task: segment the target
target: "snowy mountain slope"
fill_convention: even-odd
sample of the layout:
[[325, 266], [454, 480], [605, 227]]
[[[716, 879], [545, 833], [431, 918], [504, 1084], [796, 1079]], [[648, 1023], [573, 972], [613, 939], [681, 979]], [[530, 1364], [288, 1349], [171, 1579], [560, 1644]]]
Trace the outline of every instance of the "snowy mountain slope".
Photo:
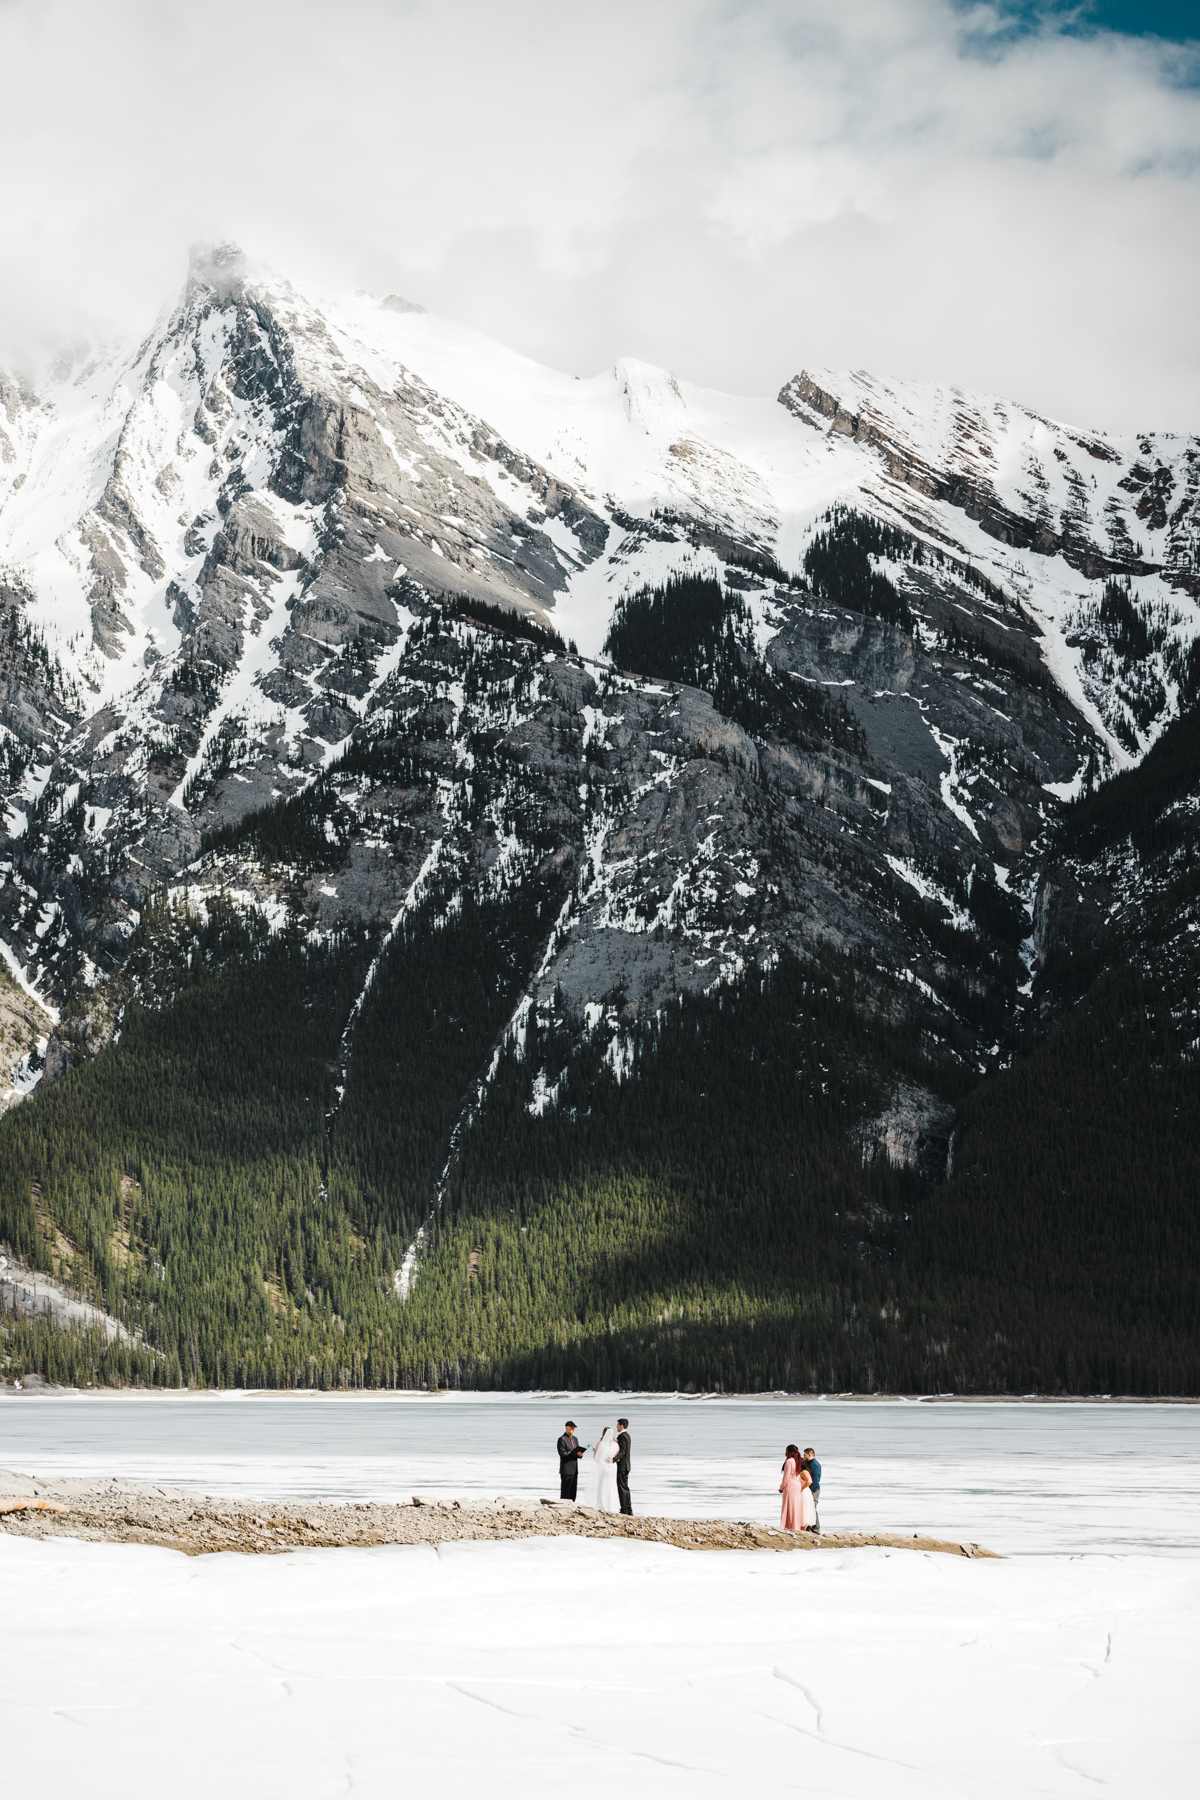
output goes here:
[[[665, 371], [627, 360], [586, 381], [548, 371], [460, 326], [358, 297], [332, 327], [345, 348], [383, 379], [398, 360], [497, 428], [562, 480], [638, 519], [672, 509], [692, 516], [698, 528], [764, 547], [793, 569], [819, 516], [837, 500], [883, 511], [937, 543], [953, 546], [1025, 607], [1046, 636], [1046, 654], [1103, 733], [1110, 727], [1102, 712], [1112, 671], [1087, 667], [1103, 649], [1088, 633], [1098, 582], [1107, 576], [1131, 579], [1138, 608], [1162, 616], [1168, 643], [1184, 651], [1196, 636], [1200, 561], [1200, 443], [1167, 433], [1120, 440], [1055, 424], [1017, 405], [941, 388], [883, 382], [861, 373], [805, 372], [786, 384], [777, 400], [738, 399], [681, 382]], [[621, 564], [641, 549], [635, 534], [610, 553], [609, 587], [623, 587]], [[1169, 650], [1158, 721], [1177, 707]], [[1108, 739], [1116, 762], [1137, 753], [1149, 736], [1135, 727], [1135, 744]], [[604, 623], [579, 618], [584, 648], [598, 650]], [[572, 577], [603, 616], [595, 570]], [[780, 408], [808, 429], [794, 432]]]
[[[347, 510], [363, 529], [382, 523], [405, 540], [408, 570], [418, 579], [554, 609], [579, 624], [584, 649], [599, 651], [615, 592], [727, 537], [766, 550], [794, 569], [817, 519], [836, 500], [896, 514], [935, 541], [955, 544], [1050, 629], [1066, 679], [1085, 661], [1060, 641], [1083, 625], [1092, 583], [1107, 574], [1137, 579], [1137, 604], [1170, 607], [1169, 638], [1186, 645], [1196, 626], [1187, 591], [1197, 585], [1199, 453], [1195, 441], [1151, 436], [1126, 442], [1075, 432], [1001, 401], [823, 372], [795, 377], [774, 402], [719, 395], [632, 360], [585, 381], [543, 368], [462, 327], [371, 296], [308, 302], [276, 277], [249, 275], [240, 254], [226, 248], [197, 256], [185, 299], [133, 356], [60, 366], [44, 400], [8, 384], [5, 405], [12, 458], [0, 518], [5, 561], [27, 570], [45, 628], [87, 660], [86, 628], [109, 659], [105, 689], [126, 687], [139, 661], [178, 647], [169, 581], [190, 592], [211, 544], [228, 468], [261, 500], [326, 505], [336, 481], [329, 468], [307, 468], [331, 403], [357, 439], [366, 491]], [[660, 510], [686, 515], [694, 542], [667, 554], [644, 526]], [[343, 549], [382, 561], [390, 552], [384, 539]], [[473, 503], [456, 512], [457, 469]], [[300, 394], [325, 400], [297, 421]], [[221, 443], [203, 429], [222, 421]]]
[[1162, 571], [1182, 589], [1195, 584], [1198, 541], [1195, 502], [1200, 476], [1196, 440], [1173, 434], [1143, 434], [1135, 438], [1112, 438], [1055, 423], [1012, 403], [948, 388], [882, 381], [867, 374], [813, 370], [787, 383], [779, 399], [795, 416], [873, 449], [891, 478], [965, 508], [971, 503], [995, 536], [1006, 526], [1017, 546], [1047, 553], [1060, 547], [1082, 565], [1107, 559], [1113, 573]]
[[[477, 869], [526, 854], [501, 810], [480, 825], [480, 746], [528, 760], [531, 740], [554, 730], [572, 747], [554, 772], [580, 876], [548, 981], [590, 1008], [617, 977], [648, 1004], [778, 950], [779, 931], [756, 921], [777, 911], [784, 941], [887, 946], [869, 894], [907, 892], [955, 924], [978, 866], [1001, 889], [1033, 879], [1023, 864], [1062, 794], [1141, 753], [1199, 685], [1195, 442], [1147, 437], [1128, 444], [1070, 431], [1007, 403], [829, 373], [798, 375], [775, 400], [723, 396], [630, 360], [586, 381], [558, 373], [393, 299], [306, 297], [224, 245], [195, 255], [184, 294], [133, 352], [62, 360], [40, 388], [9, 379], [1, 389], [0, 558], [14, 619], [42, 650], [37, 687], [29, 649], [9, 694], [26, 696], [24, 735], [8, 769], [9, 871], [0, 890], [0, 933], [24, 975], [61, 1001], [82, 999], [117, 970], [152, 893], [207, 891], [215, 878], [275, 915], [295, 903], [318, 931], [392, 917], [436, 842], [448, 868]], [[478, 673], [488, 633], [429, 614], [464, 595], [554, 623], [596, 657], [619, 597], [681, 572], [713, 574], [746, 601], [758, 651], [783, 680], [845, 706], [858, 745], [759, 739], [670, 684], [616, 680], [570, 661], [508, 672], [509, 694]], [[200, 854], [211, 835], [286, 799], [394, 729], [397, 715], [440, 769], [432, 792], [390, 780], [364, 809], [334, 780], [338, 813], [325, 821], [348, 860], [336, 883]], [[854, 564], [882, 582], [883, 610], [813, 572], [825, 538], [843, 555], [858, 517], [887, 533]], [[784, 827], [805, 843], [791, 880], [778, 880], [767, 840]], [[901, 965], [913, 993], [939, 995], [939, 975], [915, 949]], [[818, 876], [830, 832], [852, 875]], [[410, 845], [372, 823], [401, 810]], [[775, 796], [747, 810], [744, 781]]]
[[[779, 401], [805, 424], [864, 447], [874, 467], [865, 479], [868, 494], [897, 518], [963, 554], [1011, 596], [1042, 635], [1046, 665], [1099, 733], [1114, 766], [1123, 766], [1145, 751], [1165, 722], [1196, 696], [1188, 656], [1200, 626], [1200, 440], [1167, 433], [1120, 440], [1076, 432], [1009, 403], [970, 396], [954, 389], [899, 387], [859, 373], [849, 375], [803, 373], [783, 388]], [[1114, 648], [1100, 613], [1104, 583], [1119, 581], [1156, 642], [1134, 671]]]

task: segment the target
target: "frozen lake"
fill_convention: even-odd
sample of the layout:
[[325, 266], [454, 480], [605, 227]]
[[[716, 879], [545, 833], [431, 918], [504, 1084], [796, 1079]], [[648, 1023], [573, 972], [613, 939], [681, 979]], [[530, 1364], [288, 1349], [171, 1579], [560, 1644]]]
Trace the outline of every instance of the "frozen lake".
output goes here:
[[[1200, 1408], [1190, 1406], [1010, 1403], [971, 1404], [906, 1401], [715, 1400], [593, 1395], [538, 1397], [484, 1395], [110, 1395], [17, 1396], [0, 1400], [0, 1466], [50, 1475], [105, 1476], [188, 1488], [212, 1494], [377, 1499], [420, 1492], [461, 1498], [557, 1494], [556, 1436], [569, 1415], [587, 1444], [619, 1413], [630, 1416], [634, 1440], [633, 1495], [638, 1512], [770, 1520], [776, 1517], [778, 1469], [787, 1441], [815, 1445], [824, 1465], [822, 1517], [828, 1528], [912, 1530], [968, 1538], [1009, 1553], [1195, 1553], [1200, 1551]], [[586, 1460], [579, 1495], [586, 1498]]]
[[999, 1562], [881, 1550], [782, 1556], [760, 1551], [703, 1556], [653, 1545], [556, 1540], [188, 1558], [168, 1550], [0, 1537], [0, 1725], [10, 1786], [59, 1796], [84, 1783], [95, 1800], [151, 1795], [384, 1800], [396, 1794], [529, 1796], [566, 1784], [578, 1795], [724, 1797], [795, 1789], [852, 1800], [991, 1800], [1035, 1793], [1066, 1800], [1096, 1787], [1178, 1800], [1193, 1792], [1199, 1742], [1191, 1696], [1200, 1644], [1200, 1410], [1189, 1407], [498, 1396], [97, 1395], [0, 1399], [0, 1466], [177, 1485], [214, 1493], [371, 1499], [425, 1491], [465, 1497], [556, 1492], [555, 1436], [571, 1415], [587, 1441], [620, 1411], [632, 1419], [638, 1510], [773, 1518], [783, 1444], [813, 1442], [825, 1462], [823, 1510], [827, 1524], [946, 1532], [1016, 1553]]

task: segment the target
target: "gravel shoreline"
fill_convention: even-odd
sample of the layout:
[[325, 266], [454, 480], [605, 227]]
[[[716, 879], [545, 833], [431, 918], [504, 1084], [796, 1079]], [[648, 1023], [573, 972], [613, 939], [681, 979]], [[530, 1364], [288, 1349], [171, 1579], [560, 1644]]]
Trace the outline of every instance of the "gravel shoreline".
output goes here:
[[297, 1549], [413, 1545], [562, 1536], [654, 1542], [691, 1550], [766, 1549], [784, 1551], [884, 1547], [980, 1557], [996, 1554], [977, 1545], [916, 1535], [852, 1532], [796, 1534], [763, 1524], [727, 1520], [636, 1517], [627, 1519], [569, 1503], [500, 1497], [492, 1503], [471, 1504], [414, 1497], [403, 1503], [236, 1500], [113, 1481], [50, 1480], [0, 1471], [0, 1533], [37, 1538], [68, 1537], [93, 1541], [155, 1545], [194, 1555], [231, 1551], [273, 1555]]

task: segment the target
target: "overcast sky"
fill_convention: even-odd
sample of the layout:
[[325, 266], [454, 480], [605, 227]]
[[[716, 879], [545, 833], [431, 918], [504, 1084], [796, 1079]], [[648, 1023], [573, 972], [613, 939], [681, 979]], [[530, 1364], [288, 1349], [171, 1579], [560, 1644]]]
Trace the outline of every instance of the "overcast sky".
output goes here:
[[[860, 366], [1002, 392], [1079, 423], [1200, 429], [1200, 351], [1196, 322], [1200, 243], [1200, 58], [1171, 39], [1187, 9], [1164, 3], [1063, 10], [911, 0], [415, 0], [0, 0], [0, 339], [10, 354], [38, 334], [116, 320], [137, 330], [177, 288], [191, 240], [226, 235], [288, 271], [409, 296], [560, 366], [587, 373], [628, 353], [716, 386], [770, 393], [803, 364]], [[1127, 21], [1166, 35], [1126, 35]]]

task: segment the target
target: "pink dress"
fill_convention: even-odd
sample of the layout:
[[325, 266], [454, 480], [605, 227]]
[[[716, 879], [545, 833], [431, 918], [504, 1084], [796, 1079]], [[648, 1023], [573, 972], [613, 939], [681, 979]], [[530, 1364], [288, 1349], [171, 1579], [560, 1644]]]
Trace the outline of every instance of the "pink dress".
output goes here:
[[815, 1524], [815, 1506], [811, 1491], [811, 1484], [806, 1482], [790, 1457], [785, 1465], [779, 1489], [782, 1496], [781, 1525], [784, 1530], [798, 1531], [805, 1530]]

